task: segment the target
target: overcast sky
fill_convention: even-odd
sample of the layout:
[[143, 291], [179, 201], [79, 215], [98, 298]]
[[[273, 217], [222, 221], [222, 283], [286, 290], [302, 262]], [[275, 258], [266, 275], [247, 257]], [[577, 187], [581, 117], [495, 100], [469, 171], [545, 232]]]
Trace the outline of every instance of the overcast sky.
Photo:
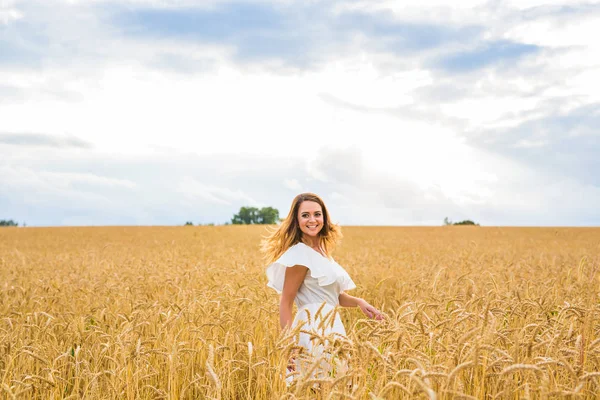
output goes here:
[[180, 225], [184, 223], [225, 223], [242, 206], [274, 206], [285, 216], [294, 196], [303, 191], [318, 192], [325, 200], [335, 221], [345, 225], [441, 225], [444, 218], [472, 219], [484, 225], [600, 226], [600, 1], [357, 0], [250, 0], [233, 2], [218, 0], [0, 0], [0, 219], [13, 219], [31, 226], [64, 225]]

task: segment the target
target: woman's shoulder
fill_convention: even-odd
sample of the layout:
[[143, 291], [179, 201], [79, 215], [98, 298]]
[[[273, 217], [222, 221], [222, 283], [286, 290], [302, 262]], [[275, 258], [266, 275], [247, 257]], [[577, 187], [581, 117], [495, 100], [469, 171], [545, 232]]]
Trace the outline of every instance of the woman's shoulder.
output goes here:
[[326, 260], [333, 261], [333, 258], [329, 256], [329, 257], [322, 254], [317, 251], [304, 243], [300, 241], [290, 246], [283, 254], [303, 254], [308, 256], [311, 258], [315, 257], [318, 259], [322, 259]]
[[308, 255], [307, 250], [307, 246], [303, 244], [305, 243], [299, 242], [292, 245], [285, 250], [278, 259], [277, 261], [284, 259], [286, 259], [292, 257], [300, 257], [304, 258]]
[[289, 247], [276, 261], [269, 265], [266, 272], [269, 281], [268, 286], [272, 287], [279, 291], [282, 290], [285, 277], [285, 270], [290, 267], [301, 265], [307, 267], [312, 278], [316, 279], [319, 286], [326, 286], [338, 281], [342, 290], [348, 290], [355, 287], [355, 286], [347, 272], [336, 262], [331, 258], [327, 258], [315, 250], [303, 243], [299, 242]]

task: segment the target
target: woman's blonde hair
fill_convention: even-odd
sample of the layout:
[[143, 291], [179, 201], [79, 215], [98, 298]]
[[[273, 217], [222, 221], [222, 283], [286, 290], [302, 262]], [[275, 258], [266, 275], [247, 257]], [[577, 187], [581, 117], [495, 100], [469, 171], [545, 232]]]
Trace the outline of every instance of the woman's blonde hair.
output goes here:
[[262, 241], [262, 245], [261, 249], [269, 265], [276, 260], [287, 250], [292, 246], [302, 241], [302, 232], [299, 227], [298, 212], [300, 205], [305, 201], [312, 201], [318, 203], [321, 207], [323, 214], [323, 226], [319, 234], [319, 241], [320, 246], [328, 257], [334, 250], [336, 245], [342, 237], [341, 226], [332, 223], [327, 209], [322, 199], [317, 195], [313, 193], [303, 193], [296, 196], [293, 201], [288, 215], [274, 231]]

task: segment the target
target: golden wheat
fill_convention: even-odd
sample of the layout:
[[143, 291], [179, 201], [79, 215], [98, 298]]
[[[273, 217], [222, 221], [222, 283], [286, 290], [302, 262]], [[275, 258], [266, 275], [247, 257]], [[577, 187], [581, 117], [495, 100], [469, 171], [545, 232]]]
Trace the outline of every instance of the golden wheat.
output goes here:
[[206, 227], [4, 228], [0, 230], [0, 398], [23, 399], [89, 398], [94, 399], [306, 399], [396, 399], [405, 398], [468, 399], [573, 397], [594, 399], [600, 390], [600, 229], [445, 227], [434, 228], [346, 227], [344, 240], [334, 256], [348, 271], [358, 286], [352, 293], [383, 309], [385, 321], [366, 320], [357, 308], [339, 310], [349, 338], [331, 338], [333, 356], [349, 360], [349, 371], [333, 376], [300, 378], [288, 389], [284, 380], [289, 355], [296, 350], [292, 331], [280, 333], [277, 294], [267, 287], [258, 243], [265, 227], [255, 226]]

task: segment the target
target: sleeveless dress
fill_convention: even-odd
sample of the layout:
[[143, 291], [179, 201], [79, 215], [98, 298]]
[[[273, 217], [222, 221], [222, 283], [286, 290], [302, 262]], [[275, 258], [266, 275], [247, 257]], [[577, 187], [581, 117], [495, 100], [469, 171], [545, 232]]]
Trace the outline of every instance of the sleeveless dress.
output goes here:
[[[333, 338], [337, 336], [346, 337], [346, 332], [336, 308], [339, 304], [339, 296], [341, 292], [355, 288], [356, 286], [344, 268], [332, 259], [327, 258], [303, 243], [299, 242], [291, 247], [279, 258], [267, 268], [266, 273], [268, 280], [267, 286], [273, 288], [281, 295], [283, 288], [286, 269], [296, 265], [301, 265], [308, 268], [307, 274], [296, 295], [295, 301], [298, 311], [293, 321], [292, 328], [302, 325], [301, 330], [297, 338], [297, 344], [303, 347], [305, 355], [301, 357], [297, 357], [295, 361], [297, 374], [290, 375], [285, 379], [288, 386], [293, 380], [295, 375], [303, 375], [311, 370], [311, 378], [321, 378], [331, 373], [333, 369], [344, 370], [346, 366], [338, 360], [332, 360], [326, 349], [331, 340], [321, 341], [317, 336]], [[320, 362], [319, 368], [311, 368], [312, 362]]]

